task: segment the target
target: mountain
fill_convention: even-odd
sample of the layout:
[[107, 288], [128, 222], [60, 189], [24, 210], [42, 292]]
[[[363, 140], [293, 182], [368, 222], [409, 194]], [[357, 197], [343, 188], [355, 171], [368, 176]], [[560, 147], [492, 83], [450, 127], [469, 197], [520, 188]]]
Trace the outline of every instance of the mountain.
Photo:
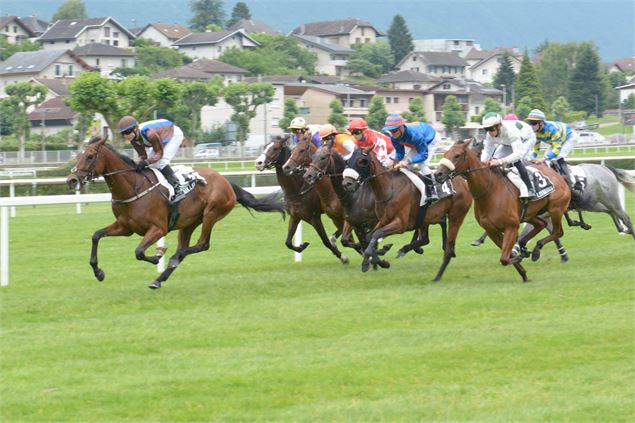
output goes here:
[[[247, 4], [253, 17], [266, 23], [274, 29], [287, 33], [302, 23], [349, 18], [360, 18], [372, 23], [386, 33], [395, 14], [403, 15], [414, 39], [431, 38], [461, 38], [472, 39], [486, 49], [502, 46], [516, 47], [531, 51], [545, 40], [557, 42], [577, 42], [591, 40], [598, 46], [602, 61], [609, 62], [634, 55], [635, 46], [635, 10], [633, 0], [444, 0], [241, 0]], [[192, 15], [189, 0], [83, 0], [90, 17], [111, 16], [126, 27], [139, 27], [151, 22], [179, 23], [187, 26]], [[48, 21], [65, 0], [0, 0], [1, 15], [37, 16]], [[237, 1], [224, 1], [228, 18]]]

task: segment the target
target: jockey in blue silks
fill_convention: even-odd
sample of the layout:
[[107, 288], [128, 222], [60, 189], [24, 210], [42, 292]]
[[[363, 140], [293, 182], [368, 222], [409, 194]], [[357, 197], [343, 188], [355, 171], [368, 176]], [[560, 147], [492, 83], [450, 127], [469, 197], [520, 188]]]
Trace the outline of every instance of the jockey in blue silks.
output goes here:
[[322, 145], [322, 140], [319, 134], [320, 125], [307, 125], [305, 119], [301, 117], [295, 117], [291, 122], [288, 128], [293, 134], [293, 140], [294, 144], [297, 144], [299, 140], [299, 136], [303, 134], [308, 130], [312, 135], [312, 142], [318, 147]]
[[[411, 167], [414, 165], [419, 165], [419, 172], [422, 176], [427, 189], [430, 194], [428, 200], [433, 201], [438, 199], [438, 195], [435, 188], [431, 170], [429, 166], [432, 157], [439, 143], [440, 139], [439, 135], [432, 126], [424, 122], [415, 122], [409, 123], [399, 114], [393, 113], [388, 115], [383, 130], [389, 132], [391, 140], [395, 150], [390, 156], [390, 159], [397, 162], [394, 166], [398, 168], [405, 167]], [[406, 160], [406, 153], [405, 146], [410, 148]]]

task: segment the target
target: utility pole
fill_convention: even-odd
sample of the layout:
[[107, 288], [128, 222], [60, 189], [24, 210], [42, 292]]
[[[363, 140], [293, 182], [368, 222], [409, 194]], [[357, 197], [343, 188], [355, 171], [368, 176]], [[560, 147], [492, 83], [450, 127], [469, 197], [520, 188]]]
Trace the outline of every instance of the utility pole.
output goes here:
[[[501, 84], [501, 85], [503, 92], [503, 108], [505, 109], [507, 105], [507, 95], [506, 86], [505, 84]], [[502, 111], [505, 112], [505, 110]]]
[[350, 86], [349, 84], [345, 84], [347, 91], [347, 99], [346, 112], [347, 118], [350, 122]]

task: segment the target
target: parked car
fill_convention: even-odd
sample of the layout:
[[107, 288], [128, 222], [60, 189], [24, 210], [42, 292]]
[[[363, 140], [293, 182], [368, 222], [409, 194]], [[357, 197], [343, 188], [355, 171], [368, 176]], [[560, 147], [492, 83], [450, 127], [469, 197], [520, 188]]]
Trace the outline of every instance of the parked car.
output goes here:
[[579, 121], [573, 123], [572, 128], [579, 131], [584, 130], [595, 129], [599, 128], [599, 124], [589, 124], [585, 121]]
[[602, 135], [596, 132], [583, 131], [579, 131], [578, 134], [579, 138], [578, 139], [578, 145], [585, 145], [583, 144], [589, 145], [606, 144], [607, 142], [606, 138]]
[[220, 150], [219, 148], [223, 145], [220, 143], [202, 143], [195, 146], [193, 154], [194, 158], [198, 158], [202, 159], [207, 158], [218, 158], [220, 155]]

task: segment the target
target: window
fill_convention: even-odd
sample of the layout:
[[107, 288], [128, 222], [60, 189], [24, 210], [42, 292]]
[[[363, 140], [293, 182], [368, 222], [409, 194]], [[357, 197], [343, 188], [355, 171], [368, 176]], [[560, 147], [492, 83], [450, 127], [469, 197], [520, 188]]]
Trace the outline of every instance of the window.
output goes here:
[[18, 26], [13, 26], [13, 32], [16, 33], [18, 32], [17, 27]]
[[55, 67], [55, 75], [57, 76], [61, 76], [61, 66], [58, 64], [56, 64]]
[[69, 64], [68, 67], [68, 76], [73, 76], [74, 74], [74, 69], [72, 64]]
[[450, 90], [451, 86], [451, 84], [443, 84], [442, 87], [445, 90]]
[[475, 106], [475, 114], [478, 115], [480, 114], [480, 110], [479, 106]]
[[121, 59], [121, 66], [122, 68], [126, 68], [127, 66], [127, 59]]
[[488, 69], [482, 69], [482, 75], [488, 75]]
[[385, 102], [388, 104], [392, 103], [391, 102], [391, 97], [385, 97]]
[[115, 31], [113, 31], [113, 38], [118, 38], [119, 36], [119, 32]]
[[117, 40], [113, 40], [113, 46], [117, 46], [119, 45], [119, 41]]
[[217, 49], [218, 53], [221, 53], [222, 51], [222, 46], [218, 46]]
[[412, 57], [412, 61], [416, 61], [417, 59], [417, 57], [413, 55]]
[[105, 37], [109, 37], [110, 35], [110, 28], [108, 27], [104, 27], [104, 35]]
[[366, 107], [366, 100], [360, 100], [360, 107]]
[[397, 104], [399, 103], [399, 99], [398, 97], [394, 97], [393, 100], [393, 104]]
[[421, 85], [420, 84], [416, 84], [412, 87], [416, 90], [420, 90], [421, 89]]
[[355, 43], [361, 43], [361, 38], [358, 37], [354, 40], [356, 40]]
[[100, 59], [98, 58], [96, 58], [96, 66], [99, 66], [100, 64]]

